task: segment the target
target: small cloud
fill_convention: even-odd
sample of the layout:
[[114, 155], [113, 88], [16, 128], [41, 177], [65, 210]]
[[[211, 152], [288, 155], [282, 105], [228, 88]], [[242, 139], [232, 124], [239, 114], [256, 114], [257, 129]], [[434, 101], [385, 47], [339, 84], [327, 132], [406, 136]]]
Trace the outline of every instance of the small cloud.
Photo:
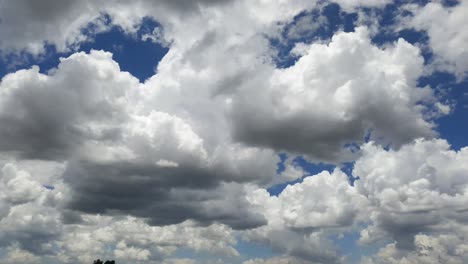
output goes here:
[[156, 164], [157, 166], [162, 167], [170, 167], [174, 168], [179, 166], [179, 164], [173, 161], [161, 159], [156, 162]]

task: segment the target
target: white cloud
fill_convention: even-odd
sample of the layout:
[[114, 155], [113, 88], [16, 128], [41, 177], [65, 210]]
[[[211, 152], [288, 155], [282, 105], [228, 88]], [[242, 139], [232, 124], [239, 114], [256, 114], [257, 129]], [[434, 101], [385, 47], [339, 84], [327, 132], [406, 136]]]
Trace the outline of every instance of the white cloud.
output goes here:
[[[309, 261], [321, 263], [341, 263], [342, 260], [327, 238], [330, 234], [339, 233], [341, 229], [351, 229], [364, 216], [367, 209], [367, 200], [356, 191], [349, 183], [346, 175], [338, 169], [331, 173], [325, 171], [313, 176], [306, 177], [303, 182], [288, 186], [278, 197], [271, 196], [263, 189], [253, 190], [248, 197], [249, 202], [257, 206], [258, 210], [263, 213], [268, 220], [268, 225], [244, 232], [246, 239], [272, 245], [273, 249], [281, 253], [286, 253], [303, 261]], [[265, 263], [284, 263], [278, 261], [290, 261], [290, 259], [282, 260], [275, 259], [266, 261]]]
[[6, 257], [2, 260], [3, 263], [8, 264], [24, 263], [25, 264], [36, 264], [40, 263], [40, 258], [34, 255], [27, 251], [19, 249], [20, 248], [14, 247], [10, 247], [8, 248], [7, 249], [7, 253]]
[[19, 171], [14, 164], [8, 163], [3, 167], [1, 171], [0, 184], [0, 189], [4, 195], [4, 199], [14, 204], [20, 204], [25, 203], [36, 200], [39, 196], [44, 187], [43, 187], [37, 182], [31, 179], [31, 175], [26, 171]]
[[466, 43], [468, 43], [468, 34], [465, 30], [461, 30], [468, 22], [466, 15], [468, 8], [468, 1], [462, 1], [457, 5], [453, 7], [445, 7], [437, 1], [433, 1], [422, 7], [409, 6], [408, 9], [412, 11], [415, 16], [403, 20], [403, 26], [413, 27], [418, 30], [422, 30], [426, 31], [429, 37], [429, 46], [435, 54], [435, 58], [433, 63], [436, 69], [447, 70], [453, 72], [460, 78], [466, 77], [468, 70], [468, 52], [466, 49]]
[[455, 235], [441, 235], [437, 236], [417, 235], [415, 238], [415, 250], [411, 251], [403, 251], [398, 249], [395, 244], [390, 244], [380, 250], [375, 256], [368, 258], [363, 262], [366, 264], [378, 263], [387, 264], [402, 264], [417, 263], [432, 264], [441, 263], [460, 264], [468, 262], [468, 245], [466, 242]]
[[466, 205], [468, 201], [468, 181], [465, 175], [468, 173], [468, 148], [463, 148], [457, 152], [450, 149], [448, 143], [443, 140], [418, 140], [411, 144], [404, 146], [399, 151], [391, 150], [387, 151], [372, 144], [368, 144], [363, 147], [363, 156], [356, 162], [353, 172], [354, 176], [361, 178], [355, 183], [359, 192], [367, 197], [372, 206], [370, 217], [372, 224], [361, 232], [361, 242], [370, 243], [379, 239], [385, 239], [388, 235], [397, 241], [398, 248], [412, 248], [414, 236], [420, 233], [449, 232], [458, 233], [458, 228], [466, 224], [468, 218]]
[[116, 258], [123, 259], [129, 261], [146, 261], [149, 259], [150, 255], [151, 254], [149, 250], [142, 248], [144, 249], [133, 247], [128, 247], [125, 242], [121, 241], [117, 245], [115, 250], [114, 251]]
[[259, 258], [253, 259], [243, 262], [243, 264], [310, 264], [311, 262], [302, 261], [302, 260], [293, 257], [289, 257], [288, 256], [284, 257], [275, 257], [267, 259], [263, 259]]
[[296, 153], [304, 153], [314, 160], [354, 160], [352, 153], [343, 146], [352, 143], [361, 143], [368, 132], [372, 130], [372, 138], [398, 146], [417, 137], [433, 137], [432, 122], [426, 119], [423, 112], [428, 110], [420, 102], [430, 102], [434, 100], [431, 89], [417, 87], [417, 80], [423, 72], [423, 60], [418, 49], [402, 39], [387, 48], [381, 49], [371, 44], [366, 28], [362, 27], [351, 33], [339, 33], [334, 36], [329, 44], [311, 44], [306, 54], [301, 57], [296, 64], [286, 69], [275, 69], [271, 74], [257, 70], [260, 79], [240, 85], [237, 92], [232, 95], [234, 99], [231, 111], [234, 123], [233, 129], [235, 138], [248, 143]]

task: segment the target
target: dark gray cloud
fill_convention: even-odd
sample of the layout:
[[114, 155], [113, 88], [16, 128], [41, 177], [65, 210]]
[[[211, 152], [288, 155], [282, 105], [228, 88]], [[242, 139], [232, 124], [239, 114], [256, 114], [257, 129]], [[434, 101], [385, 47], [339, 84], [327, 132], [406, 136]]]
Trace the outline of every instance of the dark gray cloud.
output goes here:
[[166, 225], [177, 224], [190, 219], [196, 220], [203, 225], [208, 225], [215, 221], [223, 223], [237, 229], [253, 228], [266, 223], [262, 216], [254, 212], [249, 212], [249, 206], [244, 197], [245, 193], [241, 186], [233, 184], [221, 185], [217, 172], [193, 167], [162, 168], [155, 165], [122, 163], [99, 164], [85, 161], [70, 162], [64, 174], [65, 181], [71, 189], [70, 200], [67, 206], [68, 208], [88, 213], [115, 214], [128, 214], [144, 218], [152, 225]]
[[351, 153], [345, 149], [345, 144], [356, 143], [362, 142], [365, 134], [366, 128], [365, 124], [360, 120], [354, 120], [344, 123], [327, 120], [313, 120], [309, 116], [305, 115], [290, 118], [286, 120], [280, 120], [276, 121], [264, 119], [260, 120], [258, 115], [254, 115], [248, 114], [249, 110], [241, 106], [235, 115], [234, 137], [238, 140], [249, 144], [266, 147], [270, 147], [279, 151], [287, 151], [293, 153], [309, 153], [312, 159], [324, 161], [340, 161], [352, 158]]

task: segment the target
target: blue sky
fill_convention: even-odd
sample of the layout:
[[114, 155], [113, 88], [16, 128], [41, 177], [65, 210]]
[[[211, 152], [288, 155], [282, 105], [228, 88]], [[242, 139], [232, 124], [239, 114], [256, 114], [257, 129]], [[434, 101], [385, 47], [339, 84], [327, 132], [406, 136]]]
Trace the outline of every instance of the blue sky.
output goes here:
[[468, 253], [462, 250], [468, 238], [466, 207], [468, 200], [468, 107], [466, 34], [463, 30], [468, 4], [456, 1], [304, 1], [258, 3], [246, 1], [140, 2], [134, 3], [57, 3], [53, 0], [39, 4], [23, 0], [14, 3], [0, 2], [0, 162], [0, 258], [2, 263], [90, 263], [95, 259], [116, 259], [118, 263], [210, 264], [215, 263], [263, 264], [310, 263], [432, 263], [436, 255], [446, 263], [466, 263]]

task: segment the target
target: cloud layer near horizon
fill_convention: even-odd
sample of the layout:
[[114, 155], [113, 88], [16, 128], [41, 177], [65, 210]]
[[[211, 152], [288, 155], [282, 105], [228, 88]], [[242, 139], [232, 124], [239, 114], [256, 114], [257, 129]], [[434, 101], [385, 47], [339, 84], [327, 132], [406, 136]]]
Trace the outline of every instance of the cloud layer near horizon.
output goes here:
[[[467, 70], [464, 62], [466, 39], [459, 26], [466, 20], [460, 15], [468, 7], [464, 3], [451, 7], [435, 1], [426, 5], [404, 5], [398, 8], [411, 14], [397, 19], [391, 30], [410, 28], [426, 31], [429, 38], [427, 45], [434, 55], [433, 61], [426, 61], [420, 46], [402, 39], [379, 46], [372, 41], [376, 30], [366, 23], [364, 8], [379, 10], [391, 1], [331, 1], [349, 13], [358, 12], [360, 17], [353, 32], [336, 31], [331, 38], [294, 43], [290, 54], [298, 59], [290, 67], [282, 68], [275, 64], [279, 52], [271, 42], [298, 15], [323, 9], [328, 4], [321, 1], [211, 1], [105, 1], [22, 1], [0, 1], [0, 56], [21, 56], [28, 52], [39, 59], [50, 44], [60, 52], [69, 52], [56, 67], [45, 72], [36, 66], [12, 72], [2, 77], [0, 85], [0, 241], [2, 263], [90, 263], [96, 256], [117, 259], [119, 263], [236, 263], [252, 264], [291, 263], [350, 263], [351, 257], [344, 253], [336, 241], [350, 234], [359, 234], [358, 245], [379, 245], [374, 254], [362, 256], [358, 261], [364, 263], [433, 263], [435, 255], [444, 263], [464, 263], [467, 259], [468, 149], [451, 150], [448, 141], [438, 138], [436, 118], [450, 114], [452, 105], [440, 97], [437, 87], [420, 86], [419, 78], [443, 68], [463, 80]], [[161, 25], [145, 38], [167, 46], [169, 51], [158, 64], [154, 75], [143, 82], [121, 68], [108, 51], [74, 52], [95, 35], [116, 26], [134, 37], [143, 20], [149, 17]], [[246, 259], [236, 245], [241, 242], [269, 246], [274, 253], [271, 257]], [[312, 175], [294, 161], [297, 156], [311, 163], [321, 162], [336, 165], [336, 169]], [[209, 260], [197, 260], [179, 256], [180, 248], [212, 255]], [[266, 191], [271, 186], [295, 181], [304, 177], [275, 196]], [[451, 19], [428, 24], [432, 13], [445, 14]], [[310, 19], [310, 30], [315, 30], [326, 23]], [[285, 170], [279, 170], [280, 154], [286, 155]], [[351, 162], [352, 172], [340, 168], [343, 162]], [[447, 38], [451, 47], [448, 51], [442, 44]], [[351, 186], [349, 178], [358, 179]]]

